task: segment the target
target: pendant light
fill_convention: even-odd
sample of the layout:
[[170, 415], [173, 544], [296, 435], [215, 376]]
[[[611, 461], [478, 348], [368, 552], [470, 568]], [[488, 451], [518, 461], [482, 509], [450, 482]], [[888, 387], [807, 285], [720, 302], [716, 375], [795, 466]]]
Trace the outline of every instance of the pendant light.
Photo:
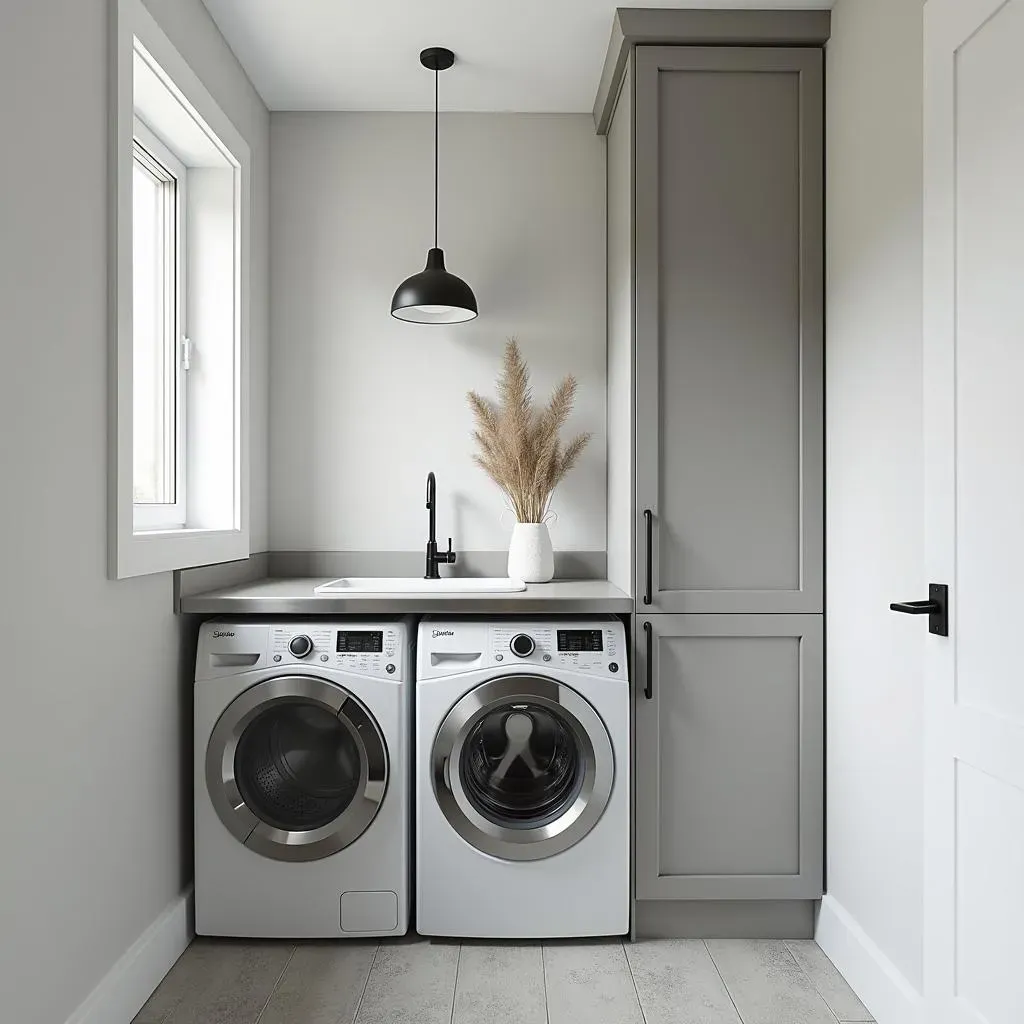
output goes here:
[[404, 281], [395, 292], [391, 309], [392, 316], [408, 322], [428, 324], [447, 324], [464, 322], [475, 318], [478, 313], [477, 301], [471, 288], [461, 279], [445, 270], [444, 251], [438, 247], [438, 73], [453, 66], [455, 58], [451, 50], [441, 47], [429, 47], [420, 53], [420, 63], [435, 74], [434, 178], [434, 246], [428, 251], [425, 269]]

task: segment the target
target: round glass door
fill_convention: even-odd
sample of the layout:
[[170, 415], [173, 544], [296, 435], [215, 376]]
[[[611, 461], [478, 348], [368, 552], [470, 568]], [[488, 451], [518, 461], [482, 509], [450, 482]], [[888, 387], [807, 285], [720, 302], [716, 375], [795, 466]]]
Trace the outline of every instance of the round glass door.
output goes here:
[[359, 746], [351, 731], [336, 715], [317, 705], [296, 700], [281, 702], [259, 713], [241, 735], [235, 754], [235, 774], [239, 790], [246, 803], [260, 819], [280, 829], [292, 831], [309, 831], [324, 827], [340, 816], [357, 796], [362, 767]]
[[214, 728], [207, 751], [207, 781], [213, 804], [222, 821], [241, 842], [267, 857], [284, 860], [312, 860], [327, 856], [351, 844], [369, 827], [383, 799], [387, 784], [387, 755], [381, 732], [365, 707], [342, 688], [314, 677], [280, 677], [252, 686], [229, 705]]
[[614, 777], [614, 760], [608, 733], [592, 705], [570, 688], [544, 677], [521, 675], [491, 681], [466, 694], [448, 713], [438, 732], [433, 748], [433, 782], [438, 802], [450, 823], [467, 841], [484, 852], [509, 860], [533, 860], [551, 856], [575, 844], [595, 826], [608, 802]]

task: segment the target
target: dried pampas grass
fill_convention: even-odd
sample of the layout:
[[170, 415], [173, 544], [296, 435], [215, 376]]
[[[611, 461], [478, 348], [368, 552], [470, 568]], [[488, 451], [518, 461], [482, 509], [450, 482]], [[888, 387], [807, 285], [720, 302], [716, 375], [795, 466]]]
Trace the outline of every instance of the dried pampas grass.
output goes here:
[[576, 463], [592, 436], [588, 433], [579, 434], [562, 448], [560, 433], [573, 409], [578, 382], [570, 374], [556, 387], [546, 407], [535, 412], [528, 370], [515, 338], [506, 343], [503, 368], [497, 380], [498, 406], [494, 406], [474, 391], [467, 395], [477, 425], [473, 435], [477, 445], [474, 460], [505, 493], [519, 523], [541, 523], [546, 516], [554, 489]]

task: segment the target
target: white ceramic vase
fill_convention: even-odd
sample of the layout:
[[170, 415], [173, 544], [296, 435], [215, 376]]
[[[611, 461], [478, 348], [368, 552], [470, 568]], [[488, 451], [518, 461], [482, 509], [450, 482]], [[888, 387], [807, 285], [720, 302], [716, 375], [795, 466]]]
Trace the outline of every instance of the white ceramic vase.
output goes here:
[[541, 583], [550, 581], [554, 574], [553, 551], [547, 524], [515, 523], [508, 553], [508, 577], [530, 583]]

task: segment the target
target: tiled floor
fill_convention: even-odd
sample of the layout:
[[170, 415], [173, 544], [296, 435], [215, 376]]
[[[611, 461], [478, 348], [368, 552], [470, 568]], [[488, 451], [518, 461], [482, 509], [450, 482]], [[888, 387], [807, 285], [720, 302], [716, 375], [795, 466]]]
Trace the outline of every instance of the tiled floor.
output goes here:
[[870, 1015], [814, 942], [751, 940], [668, 941], [507, 944], [433, 942], [416, 938], [378, 943], [302, 943], [195, 940], [136, 1018], [135, 1024], [692, 1024], [828, 1024], [871, 1021]]

